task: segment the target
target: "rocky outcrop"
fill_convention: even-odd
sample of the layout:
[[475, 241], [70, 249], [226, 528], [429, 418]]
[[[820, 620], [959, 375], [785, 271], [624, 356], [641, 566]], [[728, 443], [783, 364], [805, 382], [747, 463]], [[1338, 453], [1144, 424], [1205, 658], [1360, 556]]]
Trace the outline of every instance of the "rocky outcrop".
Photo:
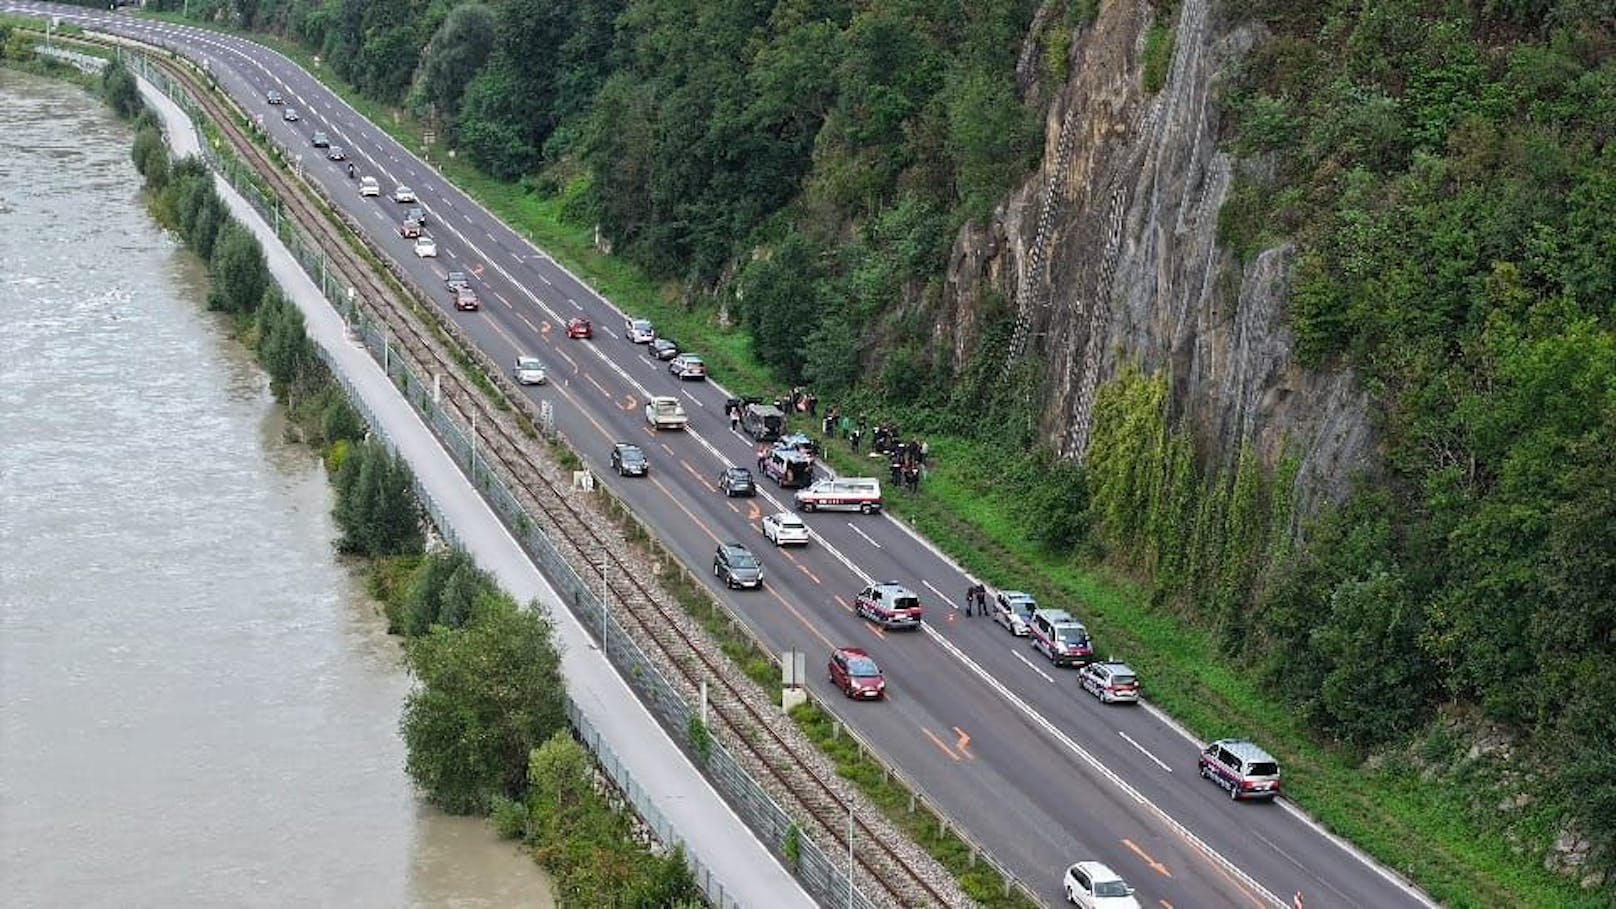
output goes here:
[[983, 225], [967, 225], [954, 245], [939, 331], [961, 366], [979, 335], [978, 303], [993, 296], [1010, 301], [1017, 321], [1006, 364], [1034, 356], [1045, 368], [1042, 427], [1049, 442], [1066, 457], [1083, 457], [1090, 442], [1095, 389], [1128, 365], [1169, 375], [1175, 417], [1192, 431], [1212, 464], [1230, 464], [1247, 443], [1271, 466], [1286, 452], [1300, 458], [1299, 501], [1305, 512], [1320, 500], [1343, 496], [1352, 475], [1367, 463], [1371, 442], [1364, 395], [1348, 372], [1304, 370], [1297, 365], [1285, 311], [1293, 253], [1285, 247], [1268, 250], [1243, 267], [1217, 240], [1217, 218], [1232, 181], [1231, 159], [1219, 149], [1218, 82], [1260, 36], [1254, 26], [1220, 22], [1215, 0], [1182, 0], [1175, 28], [1175, 54], [1163, 89], [1152, 96], [1143, 89], [1142, 63], [1155, 12], [1149, 0], [1109, 0], [1091, 26], [1073, 40], [1070, 77], [1051, 97], [1042, 167]]

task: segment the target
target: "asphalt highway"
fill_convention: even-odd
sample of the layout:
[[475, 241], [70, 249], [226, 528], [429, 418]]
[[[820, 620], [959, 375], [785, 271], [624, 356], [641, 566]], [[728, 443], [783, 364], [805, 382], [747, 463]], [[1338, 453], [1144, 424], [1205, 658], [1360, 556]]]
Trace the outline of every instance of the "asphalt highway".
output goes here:
[[[761, 556], [767, 575], [761, 591], [714, 590], [776, 648], [806, 651], [815, 692], [958, 824], [1050, 903], [1060, 902], [1062, 870], [1077, 859], [1103, 860], [1136, 887], [1141, 906], [1177, 908], [1286, 906], [1300, 892], [1309, 908], [1428, 906], [1423, 895], [1321, 829], [1291, 803], [1235, 803], [1195, 772], [1199, 742], [1149, 704], [1103, 706], [1078, 688], [1074, 671], [1059, 669], [989, 619], [963, 617], [964, 591], [973, 581], [934, 547], [891, 517], [839, 512], [804, 515], [814, 539], [800, 550], [776, 550], [759, 533], [761, 515], [790, 507], [791, 495], [760, 477], [760, 497], [729, 499], [715, 489], [716, 476], [729, 463], [756, 468], [753, 442], [729, 429], [720, 382], [681, 382], [623, 335], [624, 314], [441, 177], [434, 169], [363, 118], [292, 61], [248, 40], [149, 19], [13, 0], [3, 7], [175, 47], [204, 65], [277, 142], [302, 156], [301, 166], [497, 362], [511, 364], [519, 354], [534, 354], [549, 364], [551, 381], [527, 393], [552, 402], [558, 428], [608, 486], [627, 501], [673, 552], [708, 577], [716, 543], [738, 539]], [[922, 596], [926, 624], [919, 632], [884, 632], [852, 615], [851, 606], [859, 588], [873, 580], [897, 580]], [[890, 686], [887, 702], [848, 702], [826, 682], [823, 665], [831, 648], [862, 646], [880, 663]], [[427, 211], [439, 258], [419, 260], [396, 230], [405, 207], [386, 197], [400, 184], [412, 187]], [[654, 433], [644, 424], [642, 405], [653, 394], [678, 395], [690, 416], [689, 431]], [[363, 198], [342, 165], [308, 144], [314, 130], [325, 130], [364, 174], [380, 180], [382, 198]], [[607, 468], [610, 445], [625, 440], [640, 443], [652, 465], [646, 478], [618, 478]], [[480, 312], [455, 313], [442, 281], [449, 269], [470, 273], [484, 305]], [[564, 324], [575, 315], [594, 321], [594, 340], [568, 340]], [[302, 118], [291, 124], [264, 97], [278, 90]]]

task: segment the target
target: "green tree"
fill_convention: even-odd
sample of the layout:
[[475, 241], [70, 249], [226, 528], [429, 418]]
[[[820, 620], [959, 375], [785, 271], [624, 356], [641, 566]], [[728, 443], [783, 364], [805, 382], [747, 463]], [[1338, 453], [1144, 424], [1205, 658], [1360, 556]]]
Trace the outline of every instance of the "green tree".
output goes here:
[[458, 631], [440, 627], [406, 643], [406, 661], [419, 686], [406, 698], [401, 727], [407, 750], [406, 771], [432, 802], [455, 814], [486, 813], [496, 796], [519, 798], [528, 790], [528, 754], [565, 726], [564, 686], [550, 622], [536, 610], [507, 608], [491, 612]]
[[344, 552], [372, 556], [404, 555], [421, 552], [424, 546], [423, 513], [415, 493], [413, 477], [407, 465], [380, 442], [368, 441], [355, 447], [344, 461], [336, 479], [337, 500], [334, 509], [335, 522], [342, 534], [337, 546]]
[[101, 73], [101, 87], [103, 96], [112, 108], [121, 118], [132, 120], [144, 111], [145, 107], [134, 76], [119, 62], [113, 61]]
[[422, 51], [420, 64], [414, 76], [411, 94], [412, 106], [423, 112], [430, 107], [437, 115], [452, 121], [459, 113], [462, 98], [467, 86], [485, 63], [493, 49], [496, 17], [491, 8], [481, 3], [472, 2], [453, 7]]
[[208, 297], [208, 308], [232, 313], [247, 314], [256, 309], [270, 283], [266, 262], [261, 247], [255, 237], [245, 228], [231, 220], [219, 230], [210, 259], [209, 269], [211, 284]]

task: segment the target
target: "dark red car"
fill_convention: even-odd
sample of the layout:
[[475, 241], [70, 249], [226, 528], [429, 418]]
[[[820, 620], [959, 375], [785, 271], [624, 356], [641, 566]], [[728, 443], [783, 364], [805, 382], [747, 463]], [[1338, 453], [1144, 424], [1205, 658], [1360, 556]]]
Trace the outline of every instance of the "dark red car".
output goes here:
[[885, 691], [884, 678], [877, 664], [864, 650], [857, 648], [840, 648], [832, 652], [828, 665], [828, 674], [831, 682], [850, 698], [872, 700], [883, 699]]
[[592, 324], [588, 319], [576, 317], [569, 320], [567, 327], [567, 336], [571, 339], [592, 339]]
[[460, 287], [455, 291], [454, 302], [456, 309], [462, 311], [476, 311], [480, 309], [480, 302], [477, 295], [471, 287]]

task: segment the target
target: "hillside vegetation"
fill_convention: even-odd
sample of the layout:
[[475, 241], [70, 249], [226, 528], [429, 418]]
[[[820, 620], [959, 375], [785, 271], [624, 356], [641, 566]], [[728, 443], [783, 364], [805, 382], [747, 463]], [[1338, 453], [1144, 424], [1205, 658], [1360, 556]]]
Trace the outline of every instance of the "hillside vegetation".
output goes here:
[[[1616, 433], [1616, 12], [1608, 0], [1225, 0], [1225, 18], [1264, 23], [1266, 33], [1224, 93], [1241, 174], [1219, 224], [1222, 240], [1243, 257], [1284, 241], [1301, 253], [1290, 317], [1308, 364], [1351, 366], [1371, 393], [1383, 459], [1349, 502], [1292, 533], [1286, 468], [1267, 476], [1246, 456], [1228, 476], [1207, 476], [1159, 378], [1127, 374], [1098, 396], [1093, 463], [1053, 466], [1038, 450], [1036, 368], [1002, 374], [1003, 301], [982, 300], [984, 337], [961, 361], [930, 346], [925, 304], [938, 299], [953, 236], [1025, 178], [1040, 146], [1040, 114], [1018, 91], [1014, 66], [1038, 4], [1027, 0], [583, 0], [562, 4], [529, 0], [235, 0], [234, 5], [191, 0], [191, 10], [295, 38], [371, 99], [406, 108], [488, 174], [514, 183], [576, 225], [597, 226], [615, 251], [670, 287], [719, 345], [777, 384], [812, 383], [824, 398], [903, 418], [906, 428], [958, 440], [961, 500], [1014, 518], [994, 527], [960, 514], [952, 525], [1018, 554], [1030, 545], [1067, 566], [1105, 560], [1155, 584], [1150, 607], [1203, 631], [1248, 687], [1281, 702], [1347, 765], [1411, 762], [1410, 779], [1447, 778], [1464, 793], [1464, 739], [1475, 726], [1501, 729], [1514, 741], [1491, 777], [1531, 820], [1509, 829], [1495, 793], [1456, 798], [1471, 810], [1449, 843], [1504, 838], [1529, 866], [1567, 823], [1592, 841], [1592, 864], [1616, 864]], [[1069, 0], [1046, 21], [1039, 58], [1044, 79], [1064, 78], [1070, 49], [1101, 4]], [[1166, 77], [1173, 3], [1159, 3], [1146, 88]], [[1009, 472], [1027, 494], [1013, 503], [988, 477]]]

